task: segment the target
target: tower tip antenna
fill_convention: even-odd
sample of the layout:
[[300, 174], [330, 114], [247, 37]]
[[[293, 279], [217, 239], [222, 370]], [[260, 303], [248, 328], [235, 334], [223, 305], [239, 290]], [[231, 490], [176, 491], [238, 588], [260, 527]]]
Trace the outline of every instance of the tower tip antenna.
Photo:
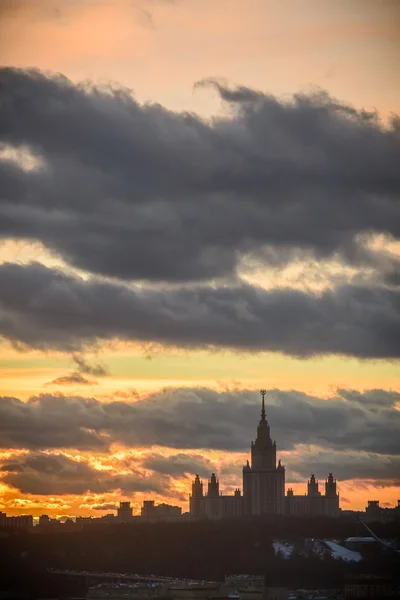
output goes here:
[[265, 389], [259, 390], [262, 397], [262, 405], [261, 416], [261, 420], [264, 421], [266, 420], [265, 401], [266, 390]]

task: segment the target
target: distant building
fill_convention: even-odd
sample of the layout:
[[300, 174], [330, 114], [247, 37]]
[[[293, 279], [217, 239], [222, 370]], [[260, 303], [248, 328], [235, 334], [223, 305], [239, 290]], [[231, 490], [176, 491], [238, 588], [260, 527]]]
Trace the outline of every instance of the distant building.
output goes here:
[[227, 598], [237, 597], [240, 600], [287, 600], [289, 595], [287, 588], [267, 585], [264, 575], [248, 575], [243, 574], [239, 575], [232, 575], [226, 576], [225, 581], [220, 587], [220, 593], [225, 593]]
[[111, 513], [106, 514], [100, 517], [92, 517], [88, 516], [84, 517], [80, 516], [76, 517], [76, 525], [80, 527], [80, 528], [88, 526], [107, 525], [120, 522], [119, 521], [118, 517]]
[[185, 582], [180, 583], [173, 583], [168, 586], [168, 595], [173, 600], [207, 600], [216, 599], [219, 595], [220, 584], [213, 582]]
[[336, 482], [331, 472], [325, 482], [325, 495], [320, 494], [318, 482], [313, 473], [308, 483], [308, 490], [307, 495], [295, 495], [293, 490], [289, 489], [285, 497], [285, 467], [276, 458], [276, 442], [272, 441], [269, 424], [266, 418], [265, 401], [264, 402], [265, 391], [262, 390], [261, 418], [257, 430], [257, 435], [255, 441], [251, 443], [251, 462], [247, 461], [242, 473], [243, 479], [243, 496], [237, 488], [233, 495], [222, 495], [219, 491], [219, 482], [215, 473], [212, 474], [205, 494], [203, 483], [197, 474], [192, 484], [192, 492], [190, 496], [190, 513], [193, 517], [214, 519], [233, 518], [243, 516], [274, 515], [283, 515], [304, 517], [317, 516], [338, 517], [340, 512]]
[[127, 582], [113, 583], [104, 583], [104, 582], [89, 588], [86, 597], [88, 599], [94, 598], [97, 600], [130, 600], [128, 599], [141, 600], [147, 599], [167, 600], [169, 597], [167, 588], [158, 584], [143, 584]]
[[58, 530], [66, 524], [64, 523], [63, 523], [59, 520], [56, 518], [51, 518], [46, 514], [44, 514], [39, 517], [39, 520], [38, 525], [36, 529], [41, 530], [52, 530], [50, 531]]
[[82, 520], [83, 518], [77, 517], [76, 520], [71, 518], [67, 518], [62, 521], [56, 518], [51, 518], [45, 514], [40, 516], [38, 524], [34, 529], [34, 534], [49, 533], [63, 533], [67, 532], [76, 531], [82, 528], [82, 526], [79, 522], [80, 518]]
[[182, 518], [182, 509], [178, 506], [174, 506], [162, 503], [156, 506], [154, 500], [145, 500], [141, 509], [141, 516], [143, 520], [152, 521], [173, 520]]
[[33, 516], [31, 515], [11, 516], [7, 516], [5, 512], [0, 512], [0, 529], [6, 529], [14, 531], [19, 531], [28, 530], [33, 528]]
[[97, 521], [102, 522], [113, 523], [117, 520], [114, 514], [112, 513], [107, 513], [107, 514], [102, 516], [98, 519], [94, 519]]
[[192, 494], [190, 498], [190, 514], [195, 517], [212, 519], [231, 518], [240, 517], [243, 513], [243, 499], [239, 489], [235, 490], [234, 495], [221, 495], [219, 491], [219, 482], [213, 472], [208, 483], [208, 490], [206, 495], [203, 494], [203, 484], [200, 480], [199, 475], [197, 475], [192, 485]]
[[125, 600], [129, 599], [138, 600], [246, 600], [287, 600], [288, 592], [286, 588], [270, 587], [266, 586], [263, 576], [247, 576], [243, 575], [224, 583], [201, 581], [165, 581], [165, 583], [144, 583], [124, 581], [125, 582], [101, 583], [89, 588], [86, 598], [100, 600]]
[[387, 522], [400, 521], [400, 500], [398, 500], [397, 506], [393, 508], [381, 507], [378, 500], [369, 500], [363, 516], [363, 520], [370, 523], [375, 522]]
[[117, 510], [117, 517], [118, 521], [122, 523], [126, 523], [132, 521], [132, 510], [130, 502], [125, 501], [121, 501], [119, 507]]
[[357, 599], [375, 598], [381, 600], [391, 599], [399, 597], [397, 589], [393, 582], [388, 578], [372, 575], [361, 575], [345, 584], [345, 600]]
[[327, 480], [325, 482], [325, 496], [319, 490], [319, 483], [316, 479], [313, 473], [307, 485], [307, 495], [295, 495], [292, 489], [287, 490], [286, 503], [286, 513], [288, 516], [307, 517], [314, 517], [321, 516], [336, 517], [340, 515], [339, 502], [339, 495], [336, 489], [336, 480], [333, 479], [332, 473], [329, 473]]

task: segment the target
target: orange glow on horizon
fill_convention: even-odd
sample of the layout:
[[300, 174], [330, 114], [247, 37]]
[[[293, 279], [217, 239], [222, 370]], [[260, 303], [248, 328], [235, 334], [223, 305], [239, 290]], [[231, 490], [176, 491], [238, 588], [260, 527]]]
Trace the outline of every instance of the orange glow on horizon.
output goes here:
[[[120, 87], [130, 91], [139, 103], [158, 103], [168, 110], [198, 115], [206, 124], [232, 113], [213, 88], [195, 84], [214, 77], [289, 101], [295, 94], [320, 89], [358, 109], [377, 112], [387, 134], [391, 116], [400, 113], [398, 65], [400, 61], [400, 3], [365, 0], [361, 11], [359, 3], [312, 0], [186, 0], [182, 2], [148, 2], [144, 0], [104, 0], [72, 2], [61, 0], [24, 1], [0, 5], [0, 48], [3, 64], [22, 69], [32, 68], [63, 75], [75, 83]], [[371, 360], [335, 354], [300, 358], [276, 352], [239, 351], [198, 345], [181, 348], [139, 340], [139, 336], [153, 335], [134, 331], [135, 341], [97, 339], [75, 353], [93, 365], [104, 364], [106, 370], [98, 376], [79, 369], [74, 352], [61, 349], [23, 347], [13, 341], [12, 325], [4, 330], [9, 340], [0, 338], [0, 396], [24, 401], [46, 394], [50, 403], [59, 395], [93, 398], [102, 403], [115, 401], [123, 416], [127, 403], [139, 402], [166, 389], [203, 387], [213, 391], [267, 390], [298, 391], [324, 401], [335, 396], [338, 389], [400, 391], [398, 360]], [[112, 437], [103, 430], [95, 447], [105, 451], [43, 448], [39, 442], [30, 440], [25, 424], [26, 448], [5, 448], [0, 451], [0, 459], [9, 465], [0, 474], [0, 509], [10, 515], [95, 516], [112, 512], [120, 500], [130, 500], [137, 515], [144, 498], [187, 507], [193, 473], [179, 471], [176, 477], [144, 465], [152, 453], [165, 460], [179, 453], [196, 455], [192, 463], [221, 472], [222, 491], [242, 487], [241, 469], [249, 453], [202, 449], [183, 449], [157, 446], [128, 448], [121, 441], [103, 445]], [[353, 282], [371, 282], [383, 264], [398, 268], [400, 242], [386, 234], [365, 234], [365, 253], [374, 250], [379, 257], [373, 268], [367, 259], [347, 263], [338, 250], [331, 258], [309, 256], [302, 250], [286, 265], [245, 255], [233, 275], [200, 284], [224, 286], [239, 282], [266, 290], [287, 288], [316, 295]], [[25, 456], [59, 455], [78, 463], [96, 492], [72, 493], [73, 476], [65, 496], [54, 492], [53, 481], [47, 481], [48, 494], [34, 495], [35, 476], [18, 488], [4, 482]], [[36, 241], [6, 238], [0, 241], [0, 263], [28, 264], [35, 261], [83, 280], [100, 277], [72, 266], [60, 255]], [[342, 509], [364, 510], [369, 499], [396, 506], [400, 493], [394, 474], [385, 486], [370, 478], [338, 481]], [[0, 157], [35, 177], [44, 160], [32, 149], [7, 142], [0, 146]], [[281, 453], [289, 472], [290, 465], [318, 454], [318, 446], [299, 446]], [[294, 469], [285, 485], [300, 493], [306, 493], [306, 478], [302, 483]], [[170, 290], [181, 283], [123, 281], [125, 287], [165, 286]], [[96, 430], [84, 429], [88, 439]]]

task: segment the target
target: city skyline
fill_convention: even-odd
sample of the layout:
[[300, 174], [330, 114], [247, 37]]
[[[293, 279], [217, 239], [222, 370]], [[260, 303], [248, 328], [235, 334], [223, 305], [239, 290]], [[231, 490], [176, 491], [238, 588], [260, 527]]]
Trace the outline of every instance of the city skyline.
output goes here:
[[281, 459], [276, 457], [279, 447], [271, 437], [270, 424], [268, 420], [265, 405], [266, 390], [262, 389], [260, 393], [262, 398], [261, 405], [260, 418], [255, 439], [251, 442], [250, 455], [242, 469], [242, 488], [235, 488], [233, 495], [224, 495], [219, 488], [220, 482], [215, 473], [212, 473], [206, 491], [198, 473], [193, 481], [190, 499], [190, 515], [197, 518], [218, 519], [265, 516], [329, 517], [334, 519], [340, 515], [339, 495], [336, 482], [331, 471], [325, 482], [325, 494], [319, 488], [319, 482], [313, 473], [307, 483], [307, 495], [295, 494], [293, 488], [286, 489], [285, 484], [286, 469]]
[[380, 498], [382, 506], [396, 506], [400, 493], [400, 387], [398, 373], [400, 353], [399, 113], [400, 4], [389, 0], [279, 0], [70, 0], [0, 1], [0, 440], [0, 510], [11, 515], [48, 513], [51, 517], [106, 514], [121, 501], [130, 501], [137, 514], [145, 498], [186, 508], [194, 474], [218, 473], [223, 493], [230, 496], [239, 487], [259, 412], [258, 390], [266, 388], [266, 410], [286, 473], [286, 486], [301, 494], [312, 472], [321, 479], [333, 472], [339, 483], [341, 509], [363, 510], [368, 500]]
[[[259, 390], [262, 398], [259, 423], [255, 440], [251, 442], [250, 458], [243, 467], [243, 482], [242, 489], [236, 488], [232, 495], [225, 495], [220, 490], [220, 482], [216, 473], [212, 472], [206, 488], [198, 473], [194, 477], [189, 498], [189, 511], [183, 514], [195, 519], [212, 519], [216, 520], [260, 516], [283, 515], [301, 517], [314, 517], [319, 516], [338, 517], [340, 513], [339, 498], [336, 481], [330, 472], [325, 482], [325, 495], [319, 489], [319, 482], [312, 473], [307, 484], [307, 494], [295, 495], [292, 488], [285, 489], [285, 467], [277, 457], [277, 443], [272, 441], [265, 406], [266, 390]], [[152, 519], [157, 516], [157, 509], [163, 511], [163, 517], [176, 518], [182, 516], [182, 507], [163, 504], [155, 505], [155, 501], [146, 499], [141, 510], [141, 516]], [[117, 513], [119, 521], [126, 523], [132, 521], [133, 511], [130, 501], [120, 501]], [[49, 525], [51, 520], [46, 513], [39, 517], [39, 524]], [[112, 516], [112, 512], [105, 517]]]

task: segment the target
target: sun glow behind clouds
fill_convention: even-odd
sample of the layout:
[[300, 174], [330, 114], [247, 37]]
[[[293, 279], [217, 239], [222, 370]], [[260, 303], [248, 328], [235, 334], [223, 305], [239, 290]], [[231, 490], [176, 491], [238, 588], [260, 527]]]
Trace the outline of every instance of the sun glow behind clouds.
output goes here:
[[55, 268], [59, 268], [64, 270], [68, 270], [68, 266], [65, 261], [51, 253], [50, 251], [46, 249], [42, 243], [28, 240], [18, 240], [10, 238], [7, 238], [0, 241], [0, 264], [8, 262], [15, 262], [24, 264], [28, 264], [35, 260], [47, 266]]
[[312, 83], [330, 88], [334, 95], [353, 99], [357, 105], [378, 109], [388, 115], [399, 110], [399, 100], [396, 87], [398, 58], [399, 11], [397, 3], [364, 1], [361, 10], [359, 3], [344, 2], [322, 3], [317, 0], [297, 2], [266, 0], [229, 0], [198, 2], [194, 0], [183, 2], [151, 2], [121, 0], [72, 3], [46, 0], [35, 2], [15, 1], [11, 5], [18, 6], [19, 10], [3, 10], [1, 21], [1, 49], [4, 63], [25, 67], [33, 66], [64, 73], [76, 80], [91, 78], [105, 80], [118, 80], [132, 87], [144, 99], [156, 99], [173, 109], [195, 110], [210, 115], [220, 106], [219, 99], [211, 94], [192, 93], [192, 83], [206, 76], [219, 75], [252, 87], [266, 87], [274, 93], [283, 94]]
[[[251, 387], [258, 389], [266, 386], [289, 390], [294, 389], [327, 397], [337, 388], [353, 388], [361, 390], [377, 388], [400, 389], [396, 365], [383, 361], [366, 362], [350, 358], [326, 357], [310, 361], [298, 360], [267, 353], [245, 354], [217, 351], [213, 354], [206, 352], [190, 353], [170, 352], [166, 349], [161, 353], [149, 359], [140, 346], [131, 349], [125, 348], [112, 353], [104, 352], [99, 353], [111, 370], [110, 376], [98, 379], [98, 385], [70, 385], [61, 387], [64, 393], [77, 394], [89, 397], [94, 395], [100, 399], [118, 398], [123, 401], [168, 387], [172, 388], [199, 385], [217, 389], [237, 389]], [[60, 388], [48, 386], [49, 382], [70, 373], [73, 367], [72, 360], [67, 356], [47, 356], [37, 352], [19, 352], [3, 345], [0, 362], [0, 395], [13, 396], [26, 399], [33, 394], [46, 393]], [[99, 354], [94, 354], [93, 359], [98, 359]]]
[[32, 171], [35, 172], [45, 168], [46, 164], [43, 158], [36, 154], [27, 146], [16, 147], [5, 144], [0, 144], [0, 160], [9, 161], [23, 170], [28, 172]]
[[[96, 513], [100, 515], [115, 511], [117, 500], [131, 500], [135, 514], [140, 514], [140, 506], [149, 495], [158, 502], [178, 503], [187, 511], [187, 501], [194, 472], [199, 472], [203, 480], [214, 470], [219, 476], [223, 492], [231, 494], [236, 487], [241, 487], [241, 469], [248, 456], [248, 452], [231, 454], [215, 451], [188, 452], [187, 450], [171, 449], [155, 446], [150, 449], [126, 449], [116, 450], [109, 454], [92, 455], [87, 453], [66, 452], [62, 454], [71, 460], [89, 464], [98, 473], [98, 477], [119, 476], [121, 482], [133, 473], [140, 476], [142, 481], [153, 479], [156, 488], [150, 492], [120, 490], [116, 489], [99, 493], [88, 492], [78, 497], [73, 494], [64, 494], [60, 497], [49, 494], [45, 495], [24, 493], [22, 498], [16, 490], [4, 484], [0, 484], [1, 498], [0, 509], [12, 514], [30, 513], [37, 517], [44, 512], [51, 516], [74, 515], [92, 516]], [[397, 496], [398, 486], [377, 484], [374, 480], [366, 479], [341, 480], [339, 490], [343, 500], [343, 508], [364, 509], [368, 499], [378, 494], [383, 502], [394, 503]], [[286, 484], [300, 494], [305, 493], [307, 476], [302, 475], [301, 481], [292, 478], [289, 473]], [[146, 461], [152, 461], [156, 458], [159, 464], [152, 462], [153, 467], [164, 469], [163, 464], [171, 475], [159, 474], [154, 480], [154, 473], [146, 467]], [[296, 452], [278, 452], [286, 466], [296, 459]], [[8, 453], [7, 459], [11, 462], [14, 456], [21, 457], [21, 452]], [[170, 470], [171, 464], [184, 467], [181, 472]], [[165, 487], [165, 493], [155, 490], [159, 484]], [[319, 484], [323, 489], [324, 479], [321, 475]], [[177, 456], [181, 457], [177, 463], [173, 458]], [[311, 462], [310, 469], [315, 470]], [[320, 450], [316, 446], [315, 453]], [[53, 453], [47, 453], [50, 458]], [[196, 459], [200, 464], [195, 464]]]
[[[358, 107], [377, 108], [385, 121], [400, 108], [396, 84], [398, 61], [398, 7], [391, 3], [364, 2], [362, 13], [353, 3], [292, 2], [265, 0], [240, 0], [164, 2], [86, 0], [82, 2], [23, 2], [6, 3], [16, 10], [1, 10], [0, 41], [3, 62], [22, 67], [31, 66], [64, 73], [75, 82], [89, 79], [106, 83], [117, 78], [141, 100], [149, 99], [174, 110], [195, 110], [209, 119], [194, 126], [178, 170], [181, 177], [191, 168], [188, 150], [199, 137], [198, 154], [206, 164], [211, 155], [207, 145], [216, 133], [209, 129], [202, 140], [203, 123], [212, 124], [211, 114], [224, 114], [228, 130], [232, 112], [213, 89], [192, 88], [195, 82], [214, 75], [283, 97], [316, 83]], [[88, 361], [106, 363], [110, 374], [96, 377], [87, 374], [88, 385], [70, 374], [81, 374], [69, 353], [50, 349], [43, 352], [31, 350], [27, 345], [0, 343], [0, 394], [26, 400], [33, 395], [58, 393], [126, 404], [145, 401], [150, 393], [198, 386], [232, 394], [245, 389], [274, 388], [315, 394], [322, 402], [335, 394], [336, 388], [399, 390], [398, 361], [346, 358], [339, 354], [297, 359], [275, 352], [221, 350], [205, 343], [194, 350], [152, 341], [141, 343], [133, 336], [131, 341], [93, 339], [82, 351]], [[399, 243], [385, 233], [361, 236], [359, 245], [325, 258], [296, 248], [287, 261], [267, 245], [254, 255], [243, 253], [237, 269], [201, 283], [207, 289], [228, 288], [239, 279], [262, 290], [296, 290], [319, 296], [342, 285], [364, 283], [379, 288], [396, 286], [387, 276], [395, 274], [400, 255]], [[140, 485], [147, 476], [155, 488], [144, 491], [127, 490], [79, 495], [34, 495], [0, 484], [3, 507], [11, 514], [48, 512], [52, 515], [99, 514], [110, 511], [119, 499], [133, 500], [136, 513], [144, 497], [185, 504], [190, 487], [190, 477], [179, 474], [184, 452], [178, 448], [127, 448], [115, 442], [109, 453], [84, 452], [71, 448], [62, 448], [63, 457], [89, 467], [100, 478], [138, 473]], [[5, 237], [0, 243], [0, 265], [7, 262], [28, 265], [34, 261], [85, 280], [119, 281], [110, 270], [104, 276], [96, 274], [69, 264], [61, 246], [54, 248], [65, 229], [62, 225], [47, 246], [28, 237], [17, 240]], [[354, 479], [339, 483], [345, 507], [364, 508], [367, 499], [379, 495], [382, 501], [395, 501], [399, 487]], [[44, 172], [55, 158], [50, 146], [46, 161], [32, 150], [30, 146], [0, 146], [0, 160], [27, 176]], [[194, 452], [203, 456], [205, 472], [215, 467], [229, 492], [240, 484], [240, 468], [248, 455], [210, 450]], [[173, 113], [170, 123], [163, 114], [158, 126], [169, 122], [176, 137], [169, 146], [164, 129], [156, 152], [129, 149], [123, 156], [158, 156], [168, 171], [181, 141], [190, 129], [177, 129], [182, 117]], [[116, 224], [114, 199], [109, 208], [107, 220], [88, 234], [79, 228], [90, 215], [90, 210], [77, 216], [70, 256], [79, 241], [91, 240], [79, 257], [89, 254], [97, 240]], [[169, 290], [192, 289], [195, 283], [155, 280], [150, 284], [129, 279], [129, 272], [115, 299], [134, 286], [166, 294], [156, 311], [164, 311]], [[312, 462], [318, 452], [303, 446], [282, 454], [293, 469], [292, 486], [302, 494], [305, 485], [296, 481], [305, 476], [294, 469], [302, 459]], [[84, 189], [80, 204], [93, 189], [95, 212], [113, 198], [114, 190], [103, 199], [102, 186], [86, 187], [87, 179], [72, 192], [72, 196]], [[51, 189], [47, 201], [57, 203], [60, 191], [73, 190], [74, 177], [66, 177]], [[211, 212], [202, 224], [200, 216], [189, 221], [197, 224], [189, 243], [177, 256], [182, 263], [203, 223], [214, 223]], [[175, 225], [180, 219], [166, 208], [148, 228], [163, 233], [162, 216]], [[232, 174], [237, 177], [236, 153], [243, 145], [234, 122], [229, 135], [235, 141]], [[176, 474], [171, 479], [143, 464], [146, 459], [160, 470], [167, 468], [164, 460], [174, 461]], [[21, 459], [28, 451], [9, 450], [0, 454], [0, 460]], [[106, 129], [108, 117], [121, 109], [112, 102], [103, 114], [100, 130]], [[119, 236], [107, 239], [104, 265], [120, 241]], [[293, 132], [274, 130], [276, 143], [291, 139]], [[96, 160], [99, 143], [84, 152], [85, 161]], [[335, 156], [337, 137], [330, 152], [317, 147], [317, 157]], [[176, 260], [161, 252], [156, 259], [171, 267]], [[204, 182], [197, 172], [193, 180], [206, 190], [215, 173]], [[36, 209], [35, 200], [28, 200], [26, 209], [28, 222]], [[102, 162], [97, 177], [118, 168]], [[306, 155], [317, 136], [311, 135], [301, 147]], [[82, 138], [71, 153], [75, 160], [87, 140]], [[129, 185], [128, 199], [135, 192], [141, 171]], [[230, 204], [222, 221], [227, 225], [235, 209]], [[147, 217], [160, 206], [137, 212], [137, 218]], [[0, 308], [0, 323], [9, 324], [9, 314]], [[55, 328], [69, 307], [52, 317]], [[122, 230], [133, 218], [127, 207]], [[151, 169], [151, 178], [155, 183], [163, 174]], [[128, 251], [132, 261], [144, 248]], [[386, 320], [388, 310], [368, 324]], [[185, 126], [196, 121], [195, 115], [186, 115]], [[385, 171], [373, 183], [390, 180]], [[60, 215], [71, 214], [71, 206], [60, 208]], [[96, 430], [88, 426], [83, 432], [92, 438]], [[9, 202], [13, 215], [19, 209], [16, 203]], [[40, 316], [38, 329], [44, 329], [45, 318]], [[45, 230], [50, 212], [44, 207]], [[248, 316], [240, 305], [237, 317]], [[51, 134], [53, 128], [45, 124], [41, 129]], [[123, 250], [113, 266], [120, 267]], [[251, 142], [252, 151], [258, 145], [255, 135]], [[378, 164], [389, 147], [378, 153]], [[113, 144], [112, 127], [106, 145]], [[395, 332], [395, 320], [385, 328]], [[193, 469], [202, 467], [196, 455]], [[55, 283], [50, 278], [44, 295]], [[119, 137], [128, 130], [126, 124], [121, 127]], [[288, 155], [297, 155], [295, 143]], [[134, 241], [139, 231], [135, 230], [129, 237]], [[225, 154], [218, 149], [215, 161]], [[274, 322], [264, 336], [270, 337]], [[320, 233], [325, 236], [326, 218]], [[44, 448], [45, 455], [57, 452]], [[184, 195], [185, 207], [191, 194]], [[34, 198], [34, 185], [28, 192]], [[98, 434], [105, 441], [108, 433]], [[386, 134], [379, 137], [385, 145]], [[356, 145], [358, 155], [363, 144]]]

